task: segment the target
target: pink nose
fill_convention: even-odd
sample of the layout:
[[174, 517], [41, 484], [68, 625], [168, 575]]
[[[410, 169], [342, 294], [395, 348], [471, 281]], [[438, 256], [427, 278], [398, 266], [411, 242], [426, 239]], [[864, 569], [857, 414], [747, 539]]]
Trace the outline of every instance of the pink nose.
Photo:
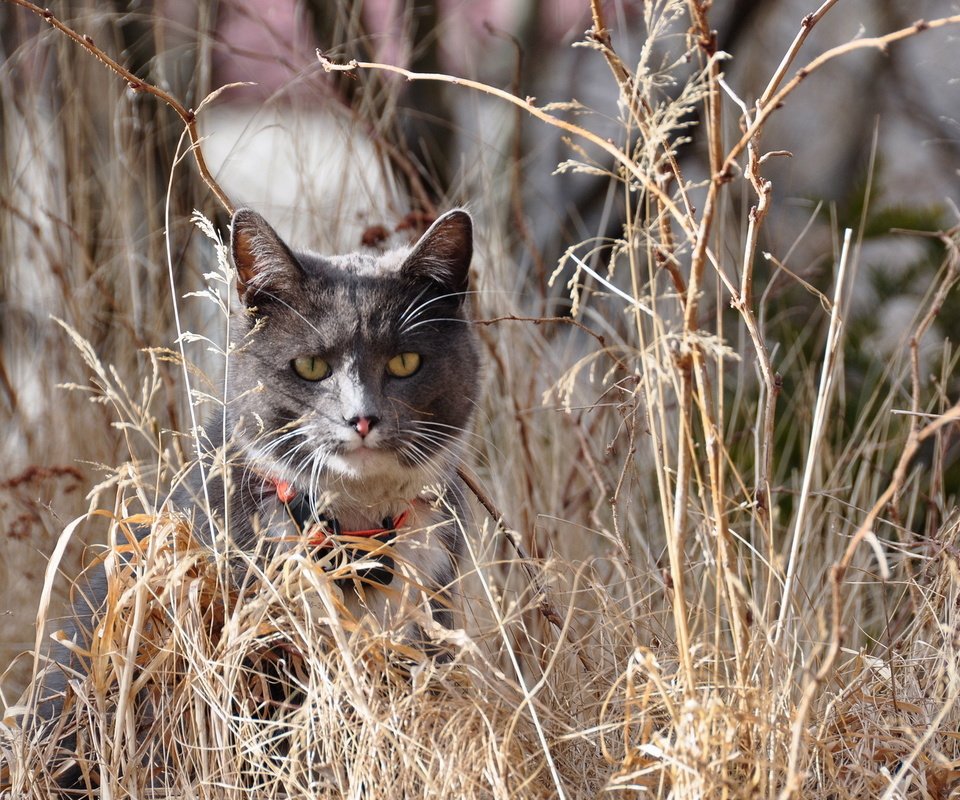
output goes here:
[[358, 416], [347, 421], [350, 426], [363, 438], [367, 436], [372, 428], [379, 422], [379, 418], [375, 416]]

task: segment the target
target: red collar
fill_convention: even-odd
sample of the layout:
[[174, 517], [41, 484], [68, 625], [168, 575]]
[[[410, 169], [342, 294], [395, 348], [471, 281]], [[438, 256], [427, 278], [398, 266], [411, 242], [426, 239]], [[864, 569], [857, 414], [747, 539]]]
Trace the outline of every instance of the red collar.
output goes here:
[[[327, 520], [325, 525], [323, 521], [313, 526], [315, 530], [311, 531], [311, 537], [309, 541], [311, 545], [322, 545], [328, 542], [328, 535], [331, 531], [340, 536], [364, 538], [375, 538], [385, 534], [394, 533], [405, 524], [410, 513], [409, 507], [399, 515], [391, 519], [385, 519], [383, 523], [389, 523], [389, 527], [374, 528], [363, 530], [341, 530], [336, 520]], [[274, 487], [278, 498], [284, 505], [288, 505], [297, 497], [297, 490], [288, 482], [280, 479], [268, 478], [268, 483]]]

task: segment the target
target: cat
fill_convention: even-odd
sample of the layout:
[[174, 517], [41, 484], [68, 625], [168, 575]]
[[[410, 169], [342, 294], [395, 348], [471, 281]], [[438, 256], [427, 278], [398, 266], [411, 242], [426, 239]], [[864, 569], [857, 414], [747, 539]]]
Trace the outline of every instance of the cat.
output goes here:
[[[456, 467], [478, 394], [480, 364], [477, 337], [470, 323], [469, 270], [472, 254], [472, 218], [458, 209], [439, 218], [413, 247], [376, 256], [357, 253], [332, 257], [292, 251], [258, 213], [243, 208], [232, 216], [231, 252], [242, 309], [234, 317], [235, 349], [231, 356], [225, 411], [206, 426], [207, 451], [219, 450], [226, 430], [229, 477], [196, 468], [175, 496], [173, 504], [194, 509], [195, 529], [228, 531], [231, 544], [245, 551], [272, 551], [310, 531], [369, 538], [372, 546], [389, 539], [390, 555], [381, 558], [382, 569], [361, 550], [346, 551], [372, 567], [362, 582], [367, 606], [386, 624], [398, 610], [397, 591], [379, 592], [400, 571], [410, 571], [412, 580], [428, 588], [434, 619], [447, 626], [451, 620], [444, 588], [454, 581], [465, 507]], [[357, 601], [357, 593], [347, 591], [346, 600]], [[204, 514], [209, 501], [214, 517]]]
[[[446, 627], [452, 626], [452, 593], [467, 515], [464, 486], [456, 473], [479, 392], [480, 349], [471, 318], [469, 270], [473, 251], [473, 224], [465, 210], [453, 210], [440, 217], [412, 247], [375, 255], [364, 253], [329, 256], [291, 249], [259, 213], [241, 208], [232, 215], [230, 249], [240, 303], [231, 313], [231, 340], [223, 410], [213, 415], [201, 432], [201, 456], [170, 495], [169, 509], [192, 518], [194, 537], [212, 551], [228, 548], [239, 568], [231, 571], [238, 585], [250, 579], [249, 565], [289, 547], [313, 548], [335, 566], [345, 605], [355, 613], [371, 613], [384, 625], [399, 625], [425, 652], [435, 655], [420, 621], [430, 618]], [[48, 727], [60, 714], [66, 669], [51, 669], [44, 681], [34, 718]], [[102, 573], [89, 579], [91, 599], [78, 605], [75, 637], [82, 639], [105, 595]], [[54, 656], [64, 667], [81, 668], [62, 646]], [[60, 785], [81, 785], [79, 772], [73, 767]], [[61, 743], [69, 751], [73, 737]]]

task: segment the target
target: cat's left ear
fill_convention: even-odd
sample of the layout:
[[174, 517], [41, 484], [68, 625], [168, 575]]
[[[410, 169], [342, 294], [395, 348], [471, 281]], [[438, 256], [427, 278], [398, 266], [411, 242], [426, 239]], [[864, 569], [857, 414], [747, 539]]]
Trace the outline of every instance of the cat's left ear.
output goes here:
[[261, 215], [251, 209], [243, 208], [235, 212], [231, 221], [231, 256], [237, 272], [237, 288], [241, 301], [248, 306], [253, 305], [259, 297], [268, 298], [295, 286], [302, 272], [296, 258], [277, 233]]
[[467, 292], [469, 285], [469, 269], [473, 251], [473, 226], [471, 217], [465, 210], [457, 209], [446, 213], [436, 220], [422, 236], [404, 262], [400, 272], [415, 280], [430, 280], [439, 283], [452, 294], [461, 294]]

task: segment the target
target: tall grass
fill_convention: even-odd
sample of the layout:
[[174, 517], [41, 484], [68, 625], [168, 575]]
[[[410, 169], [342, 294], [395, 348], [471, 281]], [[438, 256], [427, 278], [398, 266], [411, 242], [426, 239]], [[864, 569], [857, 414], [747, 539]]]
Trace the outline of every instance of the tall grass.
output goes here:
[[[956, 408], [942, 389], [956, 362], [945, 344], [937, 381], [927, 379], [920, 345], [959, 277], [958, 229], [941, 232], [943, 266], [919, 307], [899, 357], [884, 365], [872, 391], [853, 399], [845, 391], [844, 351], [861, 231], [836, 231], [831, 286], [804, 285], [781, 254], [760, 251], [761, 232], [777, 191], [765, 178], [764, 123], [803, 106], [802, 82], [812, 71], [837, 69], [850, 49], [887, 46], [960, 20], [952, 18], [846, 44], [797, 68], [800, 47], [834, 3], [808, 17], [759, 101], [749, 104], [724, 82], [704, 3], [668, 0], [644, 5], [647, 39], [635, 64], [620, 59], [598, 2], [585, 43], [605, 62], [619, 94], [621, 135], [611, 142], [591, 127], [595, 119], [574, 105], [546, 107], [459, 80], [570, 136], [572, 157], [561, 169], [609, 175], [625, 222], [619, 235], [569, 244], [552, 278], [557, 317], [540, 316], [548, 302], [511, 268], [509, 188], [493, 183], [463, 187], [481, 224], [476, 273], [478, 328], [488, 353], [484, 398], [468, 450], [493, 516], [478, 506], [458, 584], [459, 624], [449, 632], [433, 630], [454, 655], [448, 663], [428, 660], [394, 632], [348, 614], [334, 585], [303, 551], [252, 564], [253, 580], [243, 593], [226, 577], [232, 566], [199, 548], [175, 513], [154, 518], [151, 537], [137, 545], [128, 529], [153, 511], [191, 451], [172, 431], [186, 428], [170, 387], [182, 390], [177, 353], [106, 348], [70, 318], [74, 347], [61, 356], [93, 379], [80, 381], [109, 412], [130, 458], [104, 454], [116, 502], [92, 502], [107, 526], [110, 599], [62, 723], [80, 730], [80, 762], [99, 774], [104, 797], [166, 790], [169, 795], [404, 797], [596, 797], [603, 793], [663, 797], [952, 797], [958, 789], [958, 518], [944, 478]], [[56, 737], [40, 740], [21, 734], [12, 701], [0, 739], [3, 787], [42, 796], [56, 764]], [[813, 293], [821, 304], [798, 341], [781, 341], [771, 284], [776, 277]], [[696, 119], [711, 171], [699, 184], [685, 176], [677, 157]], [[199, 374], [215, 370], [201, 342], [185, 352], [195, 388], [218, 391]], [[168, 300], [153, 307], [144, 334], [169, 326]], [[325, 67], [364, 75], [387, 67], [326, 60]], [[58, 297], [66, 303], [85, 278], [70, 272]], [[144, 381], [131, 383], [119, 358], [136, 359]], [[184, 326], [223, 324], [217, 314], [199, 313]], [[171, 297], [163, 276], [157, 275], [156, 297]], [[229, 291], [213, 272], [213, 299]], [[91, 246], [81, 228], [73, 247]]]

